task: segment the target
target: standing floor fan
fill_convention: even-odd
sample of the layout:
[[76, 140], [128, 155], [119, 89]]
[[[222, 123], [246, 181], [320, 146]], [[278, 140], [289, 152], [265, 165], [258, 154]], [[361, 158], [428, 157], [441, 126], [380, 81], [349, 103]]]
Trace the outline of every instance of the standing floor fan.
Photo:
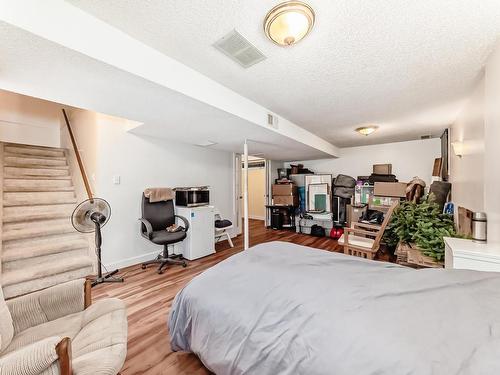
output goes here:
[[101, 259], [101, 248], [102, 240], [101, 229], [108, 221], [111, 214], [111, 209], [109, 204], [106, 200], [99, 198], [91, 198], [80, 203], [75, 209], [72, 215], [71, 219], [73, 227], [78, 231], [82, 233], [88, 233], [95, 232], [95, 251], [98, 263], [98, 276], [92, 281], [92, 287], [105, 282], [124, 282], [123, 278], [112, 277], [120, 270], [117, 269], [111, 272], [107, 272], [103, 277], [102, 269], [103, 267]]

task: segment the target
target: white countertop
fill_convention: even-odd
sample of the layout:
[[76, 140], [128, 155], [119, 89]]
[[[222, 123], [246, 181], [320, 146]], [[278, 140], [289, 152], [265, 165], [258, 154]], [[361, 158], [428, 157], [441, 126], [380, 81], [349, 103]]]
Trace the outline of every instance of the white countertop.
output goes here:
[[481, 243], [475, 242], [471, 240], [458, 238], [444, 237], [445, 244], [452, 250], [454, 256], [461, 256], [473, 258], [494, 259], [498, 261], [500, 258], [500, 243]]

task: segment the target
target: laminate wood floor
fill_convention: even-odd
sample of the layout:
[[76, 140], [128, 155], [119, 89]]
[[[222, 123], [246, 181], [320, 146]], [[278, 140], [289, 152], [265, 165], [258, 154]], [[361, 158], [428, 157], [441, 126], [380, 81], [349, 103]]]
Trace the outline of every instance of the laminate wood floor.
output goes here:
[[[103, 284], [93, 288], [93, 296], [94, 300], [110, 297], [116, 297], [121, 299], [126, 303], [128, 311], [129, 334], [128, 339], [128, 354], [122, 371], [123, 375], [141, 374], [154, 375], [192, 375], [211, 374], [194, 354], [172, 352], [170, 348], [170, 340], [167, 327], [167, 318], [173, 299], [178, 291], [194, 277], [206, 269], [231, 256], [241, 251], [243, 247], [243, 236], [239, 236], [233, 240], [235, 247], [231, 249], [226, 241], [220, 242], [216, 245], [216, 254], [194, 261], [190, 261], [188, 267], [171, 266], [161, 275], [156, 274], [156, 267], [152, 266], [143, 271], [139, 265], [129, 267], [121, 270], [120, 274], [125, 274], [125, 284]], [[287, 231], [281, 231], [266, 229], [262, 221], [252, 220], [248, 223], [250, 227], [250, 245], [279, 240], [285, 241], [330, 251], [343, 251], [336, 241], [326, 237], [319, 238]]]

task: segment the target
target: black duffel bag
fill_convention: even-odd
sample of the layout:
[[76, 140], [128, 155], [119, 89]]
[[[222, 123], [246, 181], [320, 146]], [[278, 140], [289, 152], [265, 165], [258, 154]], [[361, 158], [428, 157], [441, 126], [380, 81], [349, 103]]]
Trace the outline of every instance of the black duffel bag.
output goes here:
[[323, 227], [319, 225], [315, 224], [311, 227], [311, 233], [309, 233], [313, 236], [320, 237], [324, 237], [325, 235], [325, 231]]
[[376, 174], [372, 174], [371, 176], [370, 174], [369, 181], [372, 185], [373, 184], [376, 182], [398, 182], [398, 180], [395, 175], [391, 174], [392, 175], [384, 175]]
[[347, 175], [340, 174], [334, 179], [333, 184], [334, 186], [339, 187], [354, 188], [356, 184], [356, 180], [352, 177]]

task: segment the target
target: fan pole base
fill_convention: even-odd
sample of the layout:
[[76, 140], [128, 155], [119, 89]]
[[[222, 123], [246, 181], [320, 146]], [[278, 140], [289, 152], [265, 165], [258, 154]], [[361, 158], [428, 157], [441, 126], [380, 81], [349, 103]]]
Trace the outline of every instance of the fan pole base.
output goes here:
[[122, 278], [109, 278], [119, 272], [118, 268], [117, 270], [112, 271], [101, 277], [99, 277], [99, 276], [94, 279], [91, 284], [92, 287], [96, 286], [96, 285], [108, 282], [112, 283], [113, 282], [124, 282], [124, 279]]

